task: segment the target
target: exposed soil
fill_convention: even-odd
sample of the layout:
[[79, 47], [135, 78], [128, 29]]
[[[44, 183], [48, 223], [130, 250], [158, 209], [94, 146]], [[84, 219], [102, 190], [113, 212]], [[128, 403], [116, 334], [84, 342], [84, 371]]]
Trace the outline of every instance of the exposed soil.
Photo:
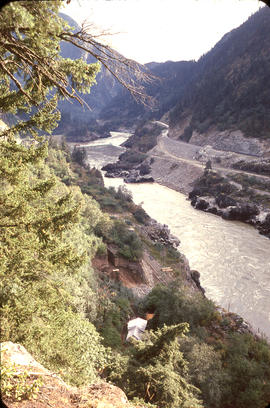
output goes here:
[[97, 257], [92, 260], [92, 264], [97, 274], [102, 278], [106, 276], [113, 280], [121, 282], [123, 286], [131, 289], [134, 294], [139, 297], [144, 297], [158, 284], [162, 284], [166, 285], [175, 279], [176, 274], [180, 273], [183, 279], [183, 284], [188, 287], [192, 291], [203, 291], [199, 283], [199, 277], [196, 281], [193, 276], [193, 271], [191, 271], [187, 260], [182, 256], [181, 262], [177, 262], [171, 267], [165, 267], [160, 263], [146, 250], [144, 250], [141, 260], [137, 262], [131, 262], [120, 256], [117, 256], [117, 266], [108, 261], [108, 256], [101, 257]]
[[120, 256], [117, 256], [117, 265], [115, 265], [109, 261], [107, 256], [100, 258], [97, 257], [93, 259], [92, 264], [95, 270], [101, 278], [105, 275], [111, 279], [116, 281], [120, 281], [125, 287], [129, 288], [133, 288], [145, 283], [144, 278], [143, 271], [139, 262], [131, 262]]

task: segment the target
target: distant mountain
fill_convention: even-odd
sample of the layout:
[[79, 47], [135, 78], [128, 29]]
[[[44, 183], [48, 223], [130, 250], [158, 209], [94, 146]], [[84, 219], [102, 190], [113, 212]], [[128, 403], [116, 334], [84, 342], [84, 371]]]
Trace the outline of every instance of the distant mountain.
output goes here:
[[[201, 139], [200, 144], [204, 144], [202, 139], [212, 132], [225, 132], [241, 131], [241, 137], [253, 137], [261, 139], [270, 139], [270, 9], [265, 7], [249, 18], [244, 24], [228, 33], [220, 40], [214, 48], [197, 61], [187, 61], [158, 63], [154, 62], [144, 65], [157, 79], [146, 85], [146, 92], [152, 96], [153, 107], [138, 104], [124, 88], [120, 86], [108, 72], [103, 67], [97, 78], [97, 84], [92, 89], [90, 94], [83, 96], [93, 111], [82, 110], [76, 102], [71, 105], [64, 102], [60, 107], [63, 114], [63, 119], [58, 130], [63, 129], [72, 139], [91, 138], [91, 132], [105, 133], [109, 130], [118, 130], [122, 128], [134, 128], [141, 122], [148, 120], [165, 120], [170, 126], [172, 136], [186, 141], [193, 140], [196, 134]], [[63, 55], [72, 58], [77, 58], [80, 52], [68, 44], [63, 44], [62, 51]], [[64, 16], [72, 26], [76, 24], [70, 17]], [[68, 123], [69, 129], [67, 133], [65, 127]]]
[[179, 137], [185, 140], [189, 140], [194, 131], [204, 134], [212, 129], [225, 130], [241, 130], [245, 136], [259, 138], [270, 138], [270, 9], [265, 7], [252, 16], [238, 28], [225, 35], [212, 50], [202, 57], [196, 64], [196, 72], [175, 107], [170, 111], [170, 127], [179, 128]]
[[188, 141], [197, 134], [196, 142], [203, 144], [202, 136], [212, 131], [225, 131], [229, 133], [233, 131], [240, 131], [241, 137], [252, 137], [262, 139], [270, 139], [270, 9], [265, 7], [252, 16], [243, 24], [225, 35], [210, 52], [205, 55], [196, 63], [192, 61], [157, 63], [146, 64], [147, 68], [161, 80], [150, 83], [147, 87], [147, 91], [153, 98], [155, 105], [153, 110], [138, 104], [123, 90], [104, 107], [100, 114], [100, 118], [108, 123], [115, 129], [124, 125], [132, 126], [141, 120], [163, 118], [169, 122], [171, 130], [170, 134], [183, 140]]
[[[80, 95], [90, 108], [83, 107], [76, 101], [62, 101], [58, 104], [62, 115], [62, 119], [55, 133], [60, 133], [63, 131], [72, 135], [78, 136], [78, 140], [81, 137], [87, 137], [87, 131], [89, 139], [89, 132], [96, 131], [97, 127], [102, 132], [102, 127], [97, 123], [96, 119], [100, 111], [109, 103], [111, 99], [117, 95], [121, 87], [114, 77], [102, 66], [101, 69], [96, 78], [97, 84], [93, 85], [89, 94], [82, 94]], [[94, 63], [98, 61], [89, 54], [85, 55], [85, 52], [69, 43], [63, 41], [61, 44], [61, 55], [65, 58], [77, 59], [80, 58], [85, 58], [88, 63]], [[60, 12], [60, 16], [68, 22], [70, 26], [77, 30], [81, 28], [72, 18]]]
[[[117, 130], [122, 127], [132, 127], [137, 124], [138, 120], [155, 119], [159, 118], [176, 104], [185, 87], [192, 77], [196, 63], [193, 61], [186, 61], [176, 62], [168, 61], [164, 63], [151, 62], [145, 65], [146, 70], [153, 74], [157, 78], [146, 85], [146, 94], [153, 96], [153, 105], [149, 106], [137, 103], [127, 90], [121, 86], [109, 72], [102, 65], [101, 72], [96, 76], [97, 84], [92, 87], [89, 95], [80, 95], [90, 107], [91, 111], [82, 108], [78, 102], [61, 101], [59, 105], [62, 115], [62, 119], [56, 133], [65, 132], [71, 139], [82, 140], [92, 137], [93, 132], [105, 133], [109, 130]], [[66, 58], [80, 58], [84, 57], [83, 51], [68, 43], [62, 42], [61, 47], [61, 55]], [[76, 31], [80, 29], [79, 25], [70, 17], [61, 13], [60, 16], [66, 20]], [[88, 55], [86, 60], [90, 63], [97, 61], [94, 58]]]
[[146, 106], [140, 103], [137, 103], [125, 89], [122, 89], [117, 96], [110, 101], [100, 113], [99, 118], [108, 122], [115, 129], [122, 126], [133, 127], [137, 124], [138, 120], [159, 119], [162, 115], [170, 110], [176, 104], [192, 77], [195, 70], [196, 63], [193, 61], [186, 61], [176, 62], [168, 61], [164, 63], [153, 62], [144, 65], [153, 76], [153, 80], [145, 86], [146, 93], [152, 97], [152, 102], [151, 106]]

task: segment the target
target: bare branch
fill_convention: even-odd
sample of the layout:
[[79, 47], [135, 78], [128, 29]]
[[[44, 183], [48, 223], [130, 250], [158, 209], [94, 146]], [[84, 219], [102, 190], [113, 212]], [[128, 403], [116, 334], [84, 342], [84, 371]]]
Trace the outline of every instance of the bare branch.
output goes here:
[[[150, 74], [144, 66], [134, 61], [123, 56], [109, 46], [97, 41], [98, 38], [103, 36], [105, 32], [94, 35], [89, 32], [89, 25], [83, 25], [82, 28], [76, 32], [66, 31], [62, 32], [59, 36], [62, 41], [68, 42], [81, 49], [93, 57], [103, 65], [119, 83], [129, 91], [136, 100], [146, 105], [151, 105], [151, 97], [146, 94], [143, 84], [145, 84], [157, 79], [154, 75]], [[106, 30], [105, 35], [109, 35]]]

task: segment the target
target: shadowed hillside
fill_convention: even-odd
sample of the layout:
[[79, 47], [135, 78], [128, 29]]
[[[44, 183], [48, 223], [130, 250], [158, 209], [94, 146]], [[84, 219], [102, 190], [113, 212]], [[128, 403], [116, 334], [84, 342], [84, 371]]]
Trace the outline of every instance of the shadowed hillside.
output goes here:
[[270, 124], [270, 100], [269, 96], [270, 80], [270, 12], [269, 8], [263, 8], [238, 28], [225, 35], [215, 47], [198, 61], [195, 75], [191, 83], [185, 90], [184, 94], [170, 114], [170, 123], [174, 128], [185, 118], [189, 116], [190, 124], [185, 133], [180, 134], [182, 139], [189, 140], [193, 130], [203, 133], [214, 127], [220, 130], [233, 130], [240, 129], [245, 135], [260, 138], [269, 138]]

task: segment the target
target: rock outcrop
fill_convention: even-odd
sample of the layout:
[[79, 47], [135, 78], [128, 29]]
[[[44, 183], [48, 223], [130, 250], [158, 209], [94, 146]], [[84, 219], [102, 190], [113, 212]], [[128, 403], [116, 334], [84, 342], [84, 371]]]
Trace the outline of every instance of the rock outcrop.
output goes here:
[[232, 182], [216, 173], [211, 170], [205, 170], [204, 174], [201, 178], [197, 180], [193, 189], [189, 194], [189, 199], [191, 200], [191, 204], [194, 208], [220, 216], [224, 219], [244, 222], [255, 226], [259, 231], [262, 234], [270, 238], [270, 211], [265, 209], [262, 205], [257, 205], [244, 196], [241, 184], [238, 192], [237, 183]]
[[102, 170], [106, 171], [106, 177], [110, 177], [114, 178], [119, 177], [123, 177], [126, 183], [154, 182], [154, 177], [150, 175], [151, 169], [151, 165], [150, 161], [147, 157], [147, 152], [156, 146], [158, 137], [169, 128], [167, 124], [157, 121], [146, 121], [143, 125], [139, 125], [136, 129], [134, 134], [122, 145], [127, 148], [126, 152], [120, 155], [118, 161], [115, 163], [110, 163], [104, 166]]
[[[35, 360], [22, 345], [9, 342], [5, 342], [1, 344], [2, 357], [1, 361], [3, 366], [11, 366], [15, 367], [15, 374], [10, 380], [15, 386], [18, 381], [18, 376], [22, 373], [27, 372], [27, 382], [30, 387], [37, 378], [42, 380], [34, 398], [30, 399], [22, 399], [18, 402], [12, 395], [8, 397], [2, 394], [4, 406], [11, 408], [83, 408], [131, 408], [125, 393], [119, 388], [103, 381], [80, 388], [68, 386], [59, 376], [48, 370]], [[138, 406], [137, 408], [143, 408]]]
[[146, 231], [148, 236], [153, 242], [168, 246], [172, 246], [176, 248], [180, 245], [180, 241], [177, 237], [172, 234], [171, 233], [167, 225], [158, 223], [155, 219], [150, 219], [146, 228]]
[[193, 280], [197, 287], [202, 293], [203, 294], [205, 293], [205, 289], [201, 286], [200, 279], [200, 274], [199, 272], [195, 270], [191, 270], [190, 273], [190, 275], [192, 279]]
[[227, 196], [219, 196], [215, 198], [208, 196], [202, 196], [194, 195], [194, 191], [188, 196], [191, 200], [191, 204], [194, 208], [220, 216], [226, 220], [241, 221], [250, 224], [254, 226], [258, 229], [259, 233], [266, 236], [270, 238], [270, 212], [265, 211], [258, 206], [254, 204], [250, 203], [241, 203], [234, 200]]
[[270, 213], [265, 213], [267, 212], [260, 214], [262, 216], [258, 216], [256, 219], [256, 223], [255, 225], [259, 231], [259, 233], [268, 237], [269, 239], [270, 237]]
[[263, 175], [270, 176], [270, 160], [268, 159], [261, 159], [259, 160], [255, 160], [249, 161], [245, 160], [241, 160], [234, 163], [232, 167], [235, 169], [254, 173]]
[[192, 192], [189, 196], [191, 200], [191, 204], [194, 208], [215, 214], [221, 216], [223, 219], [230, 220], [240, 221], [256, 225], [261, 223], [261, 225], [265, 224], [266, 229], [267, 228], [266, 221], [262, 222], [257, 220], [257, 216], [260, 214], [260, 210], [258, 206], [254, 204], [250, 203], [244, 203], [238, 202], [225, 195], [223, 196], [219, 195], [216, 199], [210, 196], [205, 196], [201, 197], [196, 195]]
[[134, 169], [129, 172], [127, 176], [124, 177], [124, 182], [127, 183], [139, 183], [150, 182], [154, 182], [154, 180], [152, 176], [148, 175], [141, 175], [139, 170]]

